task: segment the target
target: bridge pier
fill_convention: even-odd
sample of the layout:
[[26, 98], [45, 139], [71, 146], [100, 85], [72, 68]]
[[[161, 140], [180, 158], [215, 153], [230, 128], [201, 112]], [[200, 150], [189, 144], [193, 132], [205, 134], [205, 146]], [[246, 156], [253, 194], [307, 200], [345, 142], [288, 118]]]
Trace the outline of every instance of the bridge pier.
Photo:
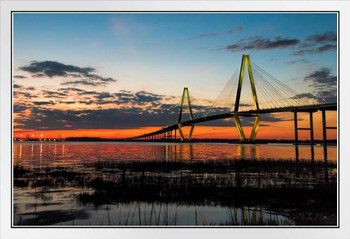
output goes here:
[[[295, 137], [296, 157], [297, 161], [299, 156], [298, 147], [298, 143], [299, 145], [298, 138], [298, 130], [310, 130], [310, 135], [311, 155], [311, 159], [314, 160], [314, 136], [313, 119], [313, 115], [314, 111], [309, 111], [310, 128], [298, 128], [298, 126], [297, 111], [294, 111], [294, 127]], [[322, 125], [323, 141], [324, 159], [326, 162], [328, 157], [327, 146], [327, 129], [337, 129], [337, 127], [327, 127], [326, 118], [326, 113], [327, 109], [323, 109], [321, 110], [322, 116]]]
[[313, 112], [310, 112], [309, 114], [310, 128], [310, 132], [311, 148], [311, 159], [313, 163], [314, 160], [314, 135], [313, 120]]
[[297, 113], [298, 112], [294, 111], [294, 123], [295, 139], [295, 144], [297, 147], [298, 143], [298, 126]]
[[326, 118], [326, 111], [324, 110], [322, 110], [322, 120], [323, 136], [323, 142], [324, 154], [324, 158], [326, 162], [328, 154], [327, 151], [327, 135]]
[[310, 136], [311, 144], [313, 147], [314, 143], [314, 136], [313, 121], [313, 112], [309, 112], [310, 129]]
[[298, 130], [310, 130], [310, 144], [313, 145], [314, 145], [314, 137], [313, 120], [313, 113], [311, 110], [309, 113], [309, 119], [310, 127], [308, 128], [298, 128], [298, 124], [297, 113], [295, 110], [294, 115], [294, 121], [295, 139], [295, 144], [298, 144]]
[[298, 162], [299, 158], [298, 142], [298, 124], [297, 115], [297, 111], [294, 111], [294, 123], [295, 139], [295, 147], [296, 159]]
[[298, 139], [298, 130], [310, 130], [310, 136], [311, 154], [311, 158], [313, 162], [314, 156], [314, 138], [313, 119], [313, 111], [310, 111], [309, 114], [309, 121], [310, 127], [308, 128], [299, 128], [298, 125], [298, 117], [297, 111], [294, 111], [294, 122], [295, 140], [295, 144], [296, 150], [295, 148], [296, 154], [296, 160], [300, 159], [299, 158], [299, 154], [298, 145], [299, 144]]

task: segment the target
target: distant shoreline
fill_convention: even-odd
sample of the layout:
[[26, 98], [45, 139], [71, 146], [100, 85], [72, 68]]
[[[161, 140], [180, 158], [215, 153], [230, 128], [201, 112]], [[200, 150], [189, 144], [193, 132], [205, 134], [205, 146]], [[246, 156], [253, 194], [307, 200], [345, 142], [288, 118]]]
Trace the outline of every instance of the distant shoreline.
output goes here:
[[[143, 140], [119, 139], [102, 138], [90, 137], [71, 137], [66, 139], [54, 140], [40, 140], [43, 142], [101, 142], [159, 142], [180, 143], [180, 139], [175, 139]], [[293, 144], [296, 142], [293, 140], [288, 140], [266, 139], [260, 139], [253, 141], [248, 141], [242, 142], [237, 139], [193, 139], [190, 141], [182, 141], [185, 143], [191, 142], [192, 143], [217, 143], [240, 144], [267, 144], [271, 143], [280, 144]], [[310, 145], [310, 140], [299, 140], [297, 144], [304, 145]], [[332, 146], [337, 146], [337, 140], [327, 140], [327, 145]], [[21, 140], [14, 140], [14, 142], [25, 141], [40, 141], [39, 139], [25, 139]], [[314, 140], [314, 144], [323, 144], [323, 140]]]

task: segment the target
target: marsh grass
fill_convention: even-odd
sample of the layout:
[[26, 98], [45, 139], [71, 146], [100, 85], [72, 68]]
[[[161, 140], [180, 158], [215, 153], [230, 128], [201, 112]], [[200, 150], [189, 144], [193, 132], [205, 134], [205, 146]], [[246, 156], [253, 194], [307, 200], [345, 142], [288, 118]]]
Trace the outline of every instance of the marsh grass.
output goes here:
[[[303, 223], [313, 222], [317, 224], [318, 217], [326, 215], [332, 217], [332, 223], [336, 214], [337, 200], [337, 182], [336, 163], [320, 161], [295, 160], [249, 159], [236, 160], [188, 161], [173, 162], [161, 161], [134, 161], [130, 162], [120, 161], [107, 161], [81, 164], [67, 167], [39, 168], [27, 168], [20, 166], [14, 166], [14, 187], [35, 189], [35, 196], [43, 201], [51, 200], [49, 193], [56, 189], [67, 188], [79, 188], [80, 192], [73, 197], [82, 206], [91, 206], [95, 208], [101, 208], [122, 203], [131, 203], [135, 204], [123, 218], [118, 221], [118, 225], [176, 225], [179, 217], [178, 213], [170, 212], [164, 207], [153, 207], [147, 216], [140, 207], [140, 203], [146, 203], [150, 205], [166, 205], [170, 204], [200, 206], [216, 206], [232, 208], [243, 207], [263, 207], [294, 219], [298, 224], [298, 218], [303, 218]], [[269, 218], [264, 218], [264, 214], [254, 209], [249, 209], [241, 215], [234, 211], [228, 211], [228, 220], [220, 222], [204, 222], [211, 225], [246, 225], [277, 224], [290, 223], [281, 221], [279, 217], [271, 214]], [[103, 223], [114, 224], [116, 219], [111, 218], [107, 209], [107, 217]], [[197, 225], [199, 215], [195, 215]], [[305, 211], [310, 214], [299, 214]]]

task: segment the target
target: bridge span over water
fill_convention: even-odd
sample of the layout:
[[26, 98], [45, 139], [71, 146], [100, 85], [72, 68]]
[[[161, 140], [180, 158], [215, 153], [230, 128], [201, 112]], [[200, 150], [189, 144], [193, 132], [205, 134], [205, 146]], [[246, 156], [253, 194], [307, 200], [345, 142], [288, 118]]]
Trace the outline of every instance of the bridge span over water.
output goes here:
[[[326, 121], [326, 111], [337, 111], [337, 103], [324, 103], [308, 104], [297, 97], [298, 94], [282, 82], [273, 77], [256, 65], [253, 70], [250, 60], [249, 55], [243, 55], [241, 65], [235, 81], [233, 80], [226, 85], [224, 90], [230, 89], [230, 84], [237, 86], [236, 90], [235, 101], [232, 106], [227, 107], [228, 111], [203, 115], [199, 117], [193, 117], [191, 102], [188, 87], [184, 88], [180, 104], [179, 116], [177, 122], [166, 126], [158, 130], [131, 138], [131, 140], [160, 140], [177, 139], [177, 131], [181, 141], [190, 141], [196, 124], [202, 123], [215, 120], [233, 118], [241, 141], [255, 141], [261, 119], [261, 115], [284, 112], [292, 112], [294, 116], [295, 145], [298, 145], [298, 130], [306, 130], [310, 132], [310, 144], [314, 145], [313, 113], [320, 111], [322, 112], [323, 143], [326, 147], [327, 141], [327, 129], [337, 129], [337, 127], [328, 127]], [[245, 80], [246, 84], [250, 84], [250, 95], [248, 94], [253, 101], [247, 104], [251, 108], [242, 107], [241, 97], [242, 93], [242, 88], [244, 84], [244, 76], [248, 76], [249, 80]], [[247, 138], [241, 124], [240, 117], [250, 117], [254, 118], [254, 123], [249, 138]], [[309, 113], [309, 127], [305, 128], [298, 127], [298, 112]], [[185, 100], [187, 100], [190, 120], [181, 121], [182, 117]], [[181, 127], [191, 127], [188, 137], [185, 138]], [[225, 99], [225, 102], [231, 99]], [[255, 81], [258, 77], [259, 81]]]

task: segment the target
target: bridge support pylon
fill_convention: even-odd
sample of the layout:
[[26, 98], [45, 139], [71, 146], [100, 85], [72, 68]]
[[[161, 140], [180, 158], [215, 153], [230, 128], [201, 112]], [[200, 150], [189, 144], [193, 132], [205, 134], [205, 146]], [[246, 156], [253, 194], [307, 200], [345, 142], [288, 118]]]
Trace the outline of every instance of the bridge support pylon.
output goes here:
[[[190, 113], [190, 119], [193, 120], [193, 116], [191, 104], [190, 100], [189, 91], [187, 87], [185, 87], [183, 91], [182, 99], [181, 100], [179, 116], [178, 121], [178, 128], [181, 140], [182, 141], [184, 141], [185, 140], [184, 135], [182, 129], [181, 121], [183, 110], [183, 108], [185, 97], [187, 100]], [[189, 142], [190, 141], [194, 130], [194, 124], [192, 124], [191, 127], [188, 137]], [[187, 94], [187, 98], [186, 96]]]
[[[242, 59], [238, 84], [237, 90], [236, 97], [234, 112], [234, 121], [241, 141], [245, 141], [246, 139], [242, 125], [238, 116], [239, 105], [242, 88], [243, 79], [245, 67], [245, 64], [247, 64], [248, 73], [250, 81], [251, 89], [253, 97], [254, 107], [255, 110], [259, 110], [259, 105], [256, 90], [254, 78], [250, 60], [249, 55], [245, 54], [242, 57]], [[257, 132], [260, 122], [261, 118], [260, 114], [256, 114], [254, 115], [255, 119], [251, 133], [249, 139], [253, 141], [256, 139]]]

